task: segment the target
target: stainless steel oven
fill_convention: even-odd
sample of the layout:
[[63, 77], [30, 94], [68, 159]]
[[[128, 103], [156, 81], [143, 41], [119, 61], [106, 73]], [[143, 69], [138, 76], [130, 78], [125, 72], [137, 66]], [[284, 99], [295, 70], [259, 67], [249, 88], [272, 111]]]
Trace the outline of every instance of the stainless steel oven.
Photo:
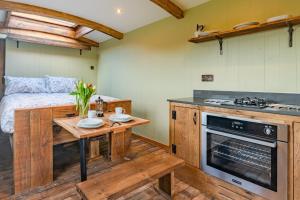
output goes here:
[[251, 119], [228, 116], [210, 113], [202, 113], [202, 154], [201, 165], [203, 170], [208, 174], [219, 178], [233, 184], [246, 190], [252, 192], [268, 199], [277, 200], [287, 200], [287, 193], [288, 177], [287, 173], [288, 161], [288, 126], [281, 124], [275, 124]]

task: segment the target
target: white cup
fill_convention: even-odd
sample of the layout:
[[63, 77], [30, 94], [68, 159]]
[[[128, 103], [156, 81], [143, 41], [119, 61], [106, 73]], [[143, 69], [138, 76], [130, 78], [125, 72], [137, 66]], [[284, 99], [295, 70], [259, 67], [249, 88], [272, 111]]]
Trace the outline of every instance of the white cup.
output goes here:
[[115, 110], [116, 115], [120, 115], [124, 113], [124, 109], [121, 107], [116, 107]]
[[94, 110], [89, 110], [88, 113], [88, 118], [96, 118], [96, 111]]

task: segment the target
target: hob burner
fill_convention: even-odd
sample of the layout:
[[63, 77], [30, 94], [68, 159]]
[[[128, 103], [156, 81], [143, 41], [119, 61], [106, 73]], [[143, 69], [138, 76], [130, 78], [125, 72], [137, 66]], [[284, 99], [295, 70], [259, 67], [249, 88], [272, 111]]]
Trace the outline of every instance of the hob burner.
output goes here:
[[248, 107], [252, 107], [263, 108], [267, 107], [267, 101], [265, 99], [261, 98], [253, 97], [255, 98], [245, 97], [240, 97], [242, 98], [237, 98], [234, 100], [234, 104], [236, 105]]

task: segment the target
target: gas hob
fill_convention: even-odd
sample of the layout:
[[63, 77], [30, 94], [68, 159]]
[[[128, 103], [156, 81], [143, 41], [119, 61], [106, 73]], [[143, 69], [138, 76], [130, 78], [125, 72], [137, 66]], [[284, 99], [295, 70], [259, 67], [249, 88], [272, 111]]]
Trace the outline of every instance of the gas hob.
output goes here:
[[293, 105], [281, 104], [271, 103], [265, 100], [265, 99], [258, 98], [240, 97], [242, 98], [237, 98], [232, 100], [226, 99], [206, 99], [205, 98], [204, 103], [214, 105], [222, 105], [227, 106], [242, 107], [255, 108], [264, 110], [275, 111], [297, 112], [300, 112], [300, 106], [298, 105]]

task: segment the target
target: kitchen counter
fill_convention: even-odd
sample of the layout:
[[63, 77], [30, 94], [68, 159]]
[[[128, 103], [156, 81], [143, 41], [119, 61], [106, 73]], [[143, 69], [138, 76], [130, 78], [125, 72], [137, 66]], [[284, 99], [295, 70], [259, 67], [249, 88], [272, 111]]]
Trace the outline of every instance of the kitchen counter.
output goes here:
[[188, 98], [169, 99], [168, 100], [169, 102], [173, 102], [187, 104], [195, 105], [200, 106], [204, 106], [217, 107], [231, 109], [243, 110], [259, 112], [266, 113], [278, 114], [282, 115], [299, 116], [300, 116], [300, 112], [294, 111], [288, 111], [274, 110], [270, 110], [267, 108], [260, 109], [260, 108], [249, 107], [237, 106], [221, 105], [217, 105], [205, 103], [204, 100], [207, 98], [191, 97], [186, 97]]

